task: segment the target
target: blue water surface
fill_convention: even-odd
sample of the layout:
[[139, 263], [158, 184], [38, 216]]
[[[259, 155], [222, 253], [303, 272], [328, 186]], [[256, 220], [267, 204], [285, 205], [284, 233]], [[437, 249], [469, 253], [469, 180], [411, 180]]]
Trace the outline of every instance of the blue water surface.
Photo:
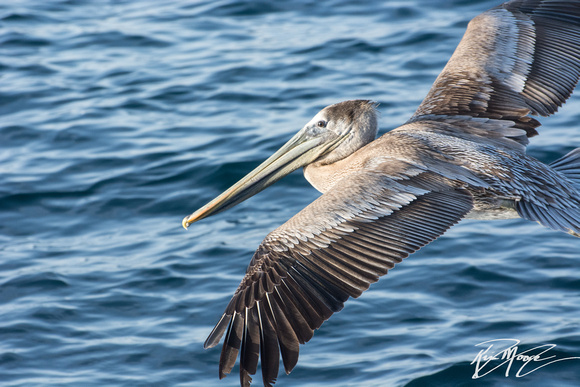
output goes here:
[[[222, 313], [262, 238], [318, 196], [298, 171], [235, 208], [182, 230], [181, 219], [220, 193], [271, 154], [324, 106], [346, 99], [363, 98], [380, 102], [382, 133], [407, 121], [452, 53], [471, 17], [500, 3], [495, 0], [290, 1], [186, 0], [19, 0], [0, 3], [0, 355], [0, 386], [237, 386], [237, 366], [227, 379], [217, 380], [220, 349], [203, 350], [203, 342]], [[559, 359], [580, 356], [580, 240], [524, 220], [488, 222], [464, 221], [438, 240], [412, 256], [322, 326], [302, 349], [299, 364], [288, 377], [281, 370], [277, 386], [580, 386], [580, 360], [560, 361], [518, 378], [519, 361], [474, 380], [474, 360], [484, 340], [521, 339], [521, 351], [545, 344], [557, 344], [549, 353]], [[547, 163], [580, 145], [580, 97], [578, 93], [553, 117], [542, 120], [541, 136], [533, 139], [528, 152]]]

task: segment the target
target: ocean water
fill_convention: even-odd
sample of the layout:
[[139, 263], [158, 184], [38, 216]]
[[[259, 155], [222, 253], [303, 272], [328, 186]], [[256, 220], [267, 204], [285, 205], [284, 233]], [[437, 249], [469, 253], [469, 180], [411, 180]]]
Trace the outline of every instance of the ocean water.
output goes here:
[[[458, 43], [470, 18], [501, 2], [493, 0], [294, 1], [98, 0], [20, 0], [0, 3], [0, 378], [1, 386], [237, 386], [237, 365], [229, 378], [217, 380], [220, 349], [203, 350], [203, 344], [238, 284], [253, 253], [264, 236], [319, 196], [298, 171], [237, 207], [182, 230], [181, 219], [213, 198], [266, 158], [324, 106], [346, 99], [363, 98], [379, 101], [381, 133], [400, 125], [413, 113]], [[580, 386], [580, 360], [563, 360], [580, 356], [580, 240], [524, 220], [490, 222], [463, 221], [438, 240], [413, 255], [323, 325], [302, 349], [298, 365], [288, 377], [281, 371], [276, 386]], [[533, 139], [528, 152], [547, 163], [580, 145], [580, 92], [553, 117], [542, 119], [541, 135]], [[521, 376], [537, 367], [515, 360], [510, 370], [506, 364], [478, 379], [473, 379], [480, 342], [499, 339], [520, 339], [520, 352], [546, 344], [556, 344], [546, 355], [562, 360]]]

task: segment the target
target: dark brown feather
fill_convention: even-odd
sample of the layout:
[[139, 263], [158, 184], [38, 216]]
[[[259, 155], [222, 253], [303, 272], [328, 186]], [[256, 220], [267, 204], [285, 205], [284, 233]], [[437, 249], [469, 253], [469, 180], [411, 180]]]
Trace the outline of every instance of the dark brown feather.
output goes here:
[[[472, 196], [456, 182], [423, 172], [416, 181], [410, 178], [403, 184], [377, 174], [357, 175], [340, 184], [359, 187], [369, 200], [352, 199], [354, 193], [337, 187], [333, 194], [324, 195], [267, 237], [255, 254], [244, 278], [226, 310], [234, 316], [228, 328], [221, 359], [220, 376], [230, 372], [241, 344], [240, 379], [243, 385], [247, 385], [256, 371], [259, 351], [262, 365], [263, 382], [266, 386], [274, 382], [278, 374], [279, 358], [281, 353], [286, 373], [290, 372], [297, 363], [300, 343], [308, 341], [325, 320], [341, 309], [348, 297], [357, 297], [382, 275], [411, 253], [436, 238], [465, 215], [472, 207]], [[319, 214], [317, 209], [328, 207], [328, 203], [342, 214], [339, 223], [333, 213]], [[213, 344], [224, 329], [224, 324], [222, 320], [207, 341]], [[440, 191], [425, 191], [421, 185], [427, 185]], [[317, 224], [313, 224], [311, 214], [316, 214]], [[308, 231], [302, 231], [301, 224], [308, 225]]]

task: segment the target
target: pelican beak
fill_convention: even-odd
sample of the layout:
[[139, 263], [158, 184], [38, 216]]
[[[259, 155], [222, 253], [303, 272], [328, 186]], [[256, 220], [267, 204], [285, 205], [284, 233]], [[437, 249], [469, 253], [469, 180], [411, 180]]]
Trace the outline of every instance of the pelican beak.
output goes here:
[[299, 168], [307, 165], [336, 146], [336, 141], [326, 142], [324, 136], [313, 136], [308, 133], [306, 126], [270, 157], [255, 169], [220, 195], [207, 204], [190, 215], [185, 217], [182, 222], [183, 227], [187, 229], [190, 224], [232, 207], [253, 196], [285, 176]]

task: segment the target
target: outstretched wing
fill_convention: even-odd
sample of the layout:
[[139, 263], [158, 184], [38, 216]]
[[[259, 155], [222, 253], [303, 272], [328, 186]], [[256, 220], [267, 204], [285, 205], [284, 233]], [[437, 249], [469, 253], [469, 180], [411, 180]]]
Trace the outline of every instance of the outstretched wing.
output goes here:
[[431, 172], [414, 170], [410, 175], [389, 177], [382, 173], [366, 172], [342, 179], [334, 187], [265, 238], [254, 255], [243, 279], [220, 320], [205, 342], [205, 348], [216, 346], [227, 329], [220, 360], [220, 379], [229, 374], [240, 352], [240, 376], [242, 385], [249, 385], [251, 377], [256, 371], [260, 353], [264, 385], [271, 385], [277, 378], [281, 353], [286, 373], [290, 372], [297, 363], [300, 343], [310, 341], [314, 331], [335, 312], [340, 311], [348, 297], [357, 297], [382, 275], [407, 256], [438, 237], [470, 211], [472, 207], [472, 196], [458, 183]]
[[515, 127], [524, 129], [526, 133], [512, 138], [526, 146], [527, 138], [537, 134], [536, 128], [541, 124], [528, 114], [546, 116], [555, 113], [571, 94], [580, 76], [580, 0], [515, 0], [503, 4], [479, 15], [470, 22], [464, 36], [453, 55], [435, 82], [430, 91], [410, 121], [427, 120], [444, 120], [446, 116], [479, 117], [513, 121]]

